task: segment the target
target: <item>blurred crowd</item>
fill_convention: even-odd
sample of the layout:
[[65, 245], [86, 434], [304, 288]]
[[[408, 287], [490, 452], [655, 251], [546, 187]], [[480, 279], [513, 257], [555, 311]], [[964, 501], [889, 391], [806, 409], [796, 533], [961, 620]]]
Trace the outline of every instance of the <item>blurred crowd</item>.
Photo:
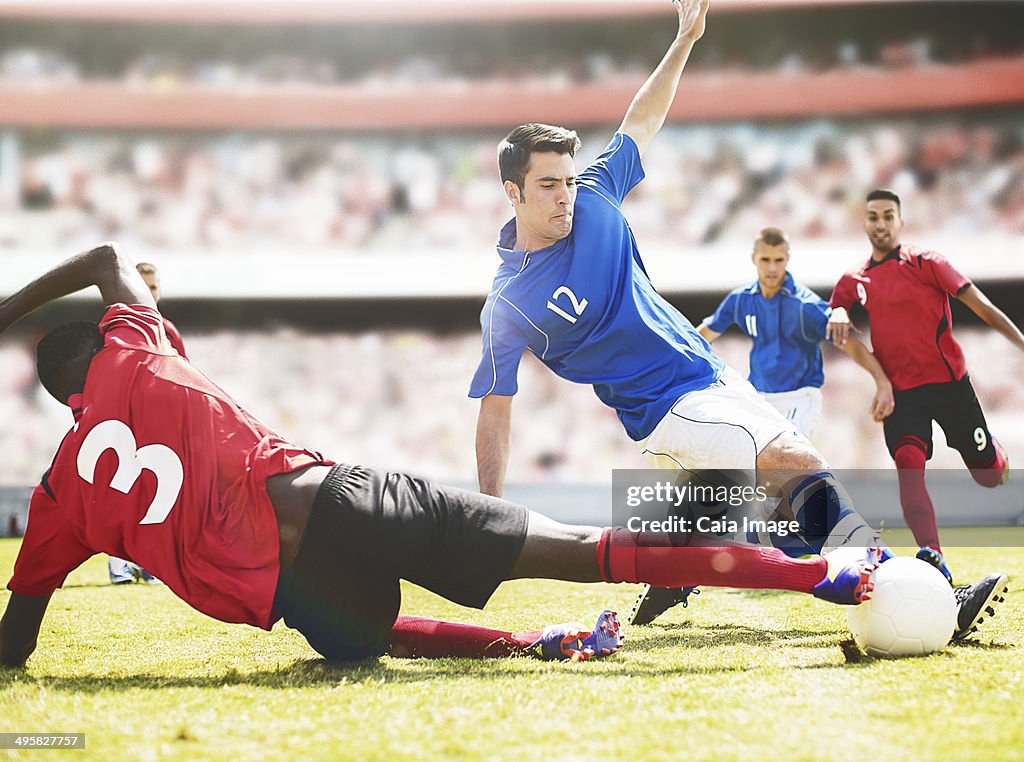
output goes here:
[[[478, 403], [465, 395], [480, 354], [480, 335], [465, 333], [443, 336], [422, 331], [317, 334], [281, 329], [263, 332], [185, 333], [186, 346], [195, 366], [212, 377], [241, 404], [292, 441], [340, 460], [392, 468], [465, 484], [475, 484], [474, 436]], [[614, 413], [599, 402], [588, 387], [562, 382], [527, 354], [522, 365], [513, 423], [509, 481], [523, 483], [602, 483], [610, 481], [612, 468], [644, 468], [645, 462], [623, 432]], [[68, 410], [50, 399], [36, 381], [29, 343], [6, 338], [0, 345], [0, 439], [0, 486], [36, 484], [72, 419]], [[891, 469], [879, 426], [868, 418], [874, 383], [841, 352], [827, 350], [824, 414], [813, 439], [833, 467], [844, 469]], [[992, 431], [1015, 458], [1024, 454], [1024, 391], [1016, 380], [1024, 376], [1024, 357], [993, 331], [957, 330]], [[714, 346], [739, 371], [746, 373], [749, 344], [729, 333]], [[957, 455], [943, 448], [939, 433], [932, 467], [961, 467]]]
[[[9, 132], [6, 138], [20, 157], [12, 190], [0, 182], [0, 249], [43, 247], [76, 248], [111, 237], [142, 250], [207, 250], [213, 252], [295, 249], [336, 252], [476, 250], [491, 247], [500, 226], [511, 214], [496, 175], [495, 146], [501, 135], [458, 135], [334, 137], [323, 136], [62, 134], [42, 144]], [[892, 187], [904, 197], [906, 215], [918, 228], [940, 233], [1024, 233], [1024, 123], [1017, 112], [929, 121], [891, 119], [841, 123], [827, 120], [787, 125], [668, 126], [645, 155], [647, 178], [627, 199], [625, 210], [641, 240], [679, 246], [743, 239], [767, 224], [778, 225], [800, 239], [857, 236], [864, 192], [874, 186]], [[585, 135], [581, 166], [604, 147], [608, 134]]]
[[[594, 82], [635, 81], [645, 77], [656, 64], [664, 43], [626, 46], [621, 39], [604, 43], [541, 44], [527, 56], [515, 55], [508, 39], [474, 40], [471, 32], [447, 45], [425, 44], [420, 37], [407, 40], [383, 38], [374, 49], [361, 50], [357, 40], [340, 40], [333, 46], [302, 45], [299, 40], [281, 50], [270, 49], [256, 41], [245, 47], [240, 39], [209, 40], [192, 50], [186, 38], [156, 40], [141, 50], [116, 51], [124, 39], [114, 38], [105, 55], [64, 47], [27, 44], [15, 36], [0, 40], [0, 81], [61, 84], [102, 81], [167, 90], [183, 87], [247, 88], [339, 85], [365, 88], [460, 87], [473, 83], [561, 86]], [[817, 35], [736, 35], [711, 38], [695, 50], [690, 70], [712, 74], [743, 74], [767, 72], [785, 75], [846, 71], [863, 68], [894, 70], [937, 65], [955, 65], [988, 58], [1024, 55], [1024, 39], [991, 31], [968, 34], [922, 30], [908, 36], [844, 35], [824, 33], [819, 29]]]

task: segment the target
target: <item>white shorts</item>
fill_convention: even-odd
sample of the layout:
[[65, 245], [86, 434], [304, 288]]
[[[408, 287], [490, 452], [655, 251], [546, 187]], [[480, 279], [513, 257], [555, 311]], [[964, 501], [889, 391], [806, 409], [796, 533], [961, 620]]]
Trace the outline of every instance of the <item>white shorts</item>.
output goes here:
[[782, 433], [796, 431], [794, 425], [769, 405], [748, 382], [728, 367], [720, 380], [707, 388], [688, 393], [679, 398], [650, 435], [639, 443], [643, 454], [654, 468], [697, 471], [704, 470], [741, 470], [756, 474], [756, 457], [765, 447]]
[[804, 387], [793, 391], [773, 393], [762, 392], [761, 394], [769, 404], [781, 413], [787, 420], [791, 421], [804, 436], [810, 439], [822, 411], [822, 396], [821, 389], [816, 387]]

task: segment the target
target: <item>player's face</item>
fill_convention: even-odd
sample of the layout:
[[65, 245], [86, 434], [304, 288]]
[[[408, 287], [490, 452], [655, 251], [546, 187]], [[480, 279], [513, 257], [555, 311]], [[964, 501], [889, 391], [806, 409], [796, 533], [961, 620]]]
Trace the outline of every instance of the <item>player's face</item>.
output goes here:
[[575, 200], [577, 193], [575, 164], [572, 156], [553, 152], [532, 153], [522, 191], [512, 182], [505, 182], [506, 192], [515, 210], [517, 225], [521, 240], [517, 241], [517, 248], [532, 250], [550, 245], [564, 238], [571, 232]]
[[140, 275], [151, 292], [154, 302], [158, 303], [160, 299], [159, 277], [153, 273], [145, 273]]
[[784, 282], [789, 259], [789, 246], [785, 243], [773, 246], [768, 245], [763, 241], [756, 241], [752, 258], [757, 270], [759, 282], [763, 290], [774, 292], [781, 288]]
[[867, 202], [865, 221], [865, 231], [875, 251], [887, 253], [899, 245], [900, 241], [899, 237], [903, 224], [899, 208], [895, 201], [888, 200], [875, 200]]

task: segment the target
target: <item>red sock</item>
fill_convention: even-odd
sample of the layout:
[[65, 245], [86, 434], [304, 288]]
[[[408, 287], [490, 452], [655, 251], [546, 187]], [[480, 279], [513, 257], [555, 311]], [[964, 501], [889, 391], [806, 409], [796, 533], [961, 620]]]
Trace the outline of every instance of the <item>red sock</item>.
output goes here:
[[515, 634], [476, 626], [447, 622], [430, 618], [399, 615], [392, 629], [390, 642], [393, 655], [412, 658], [475, 657], [505, 657], [523, 653], [536, 638], [530, 633]]
[[915, 442], [901, 444], [896, 450], [894, 458], [898, 474], [901, 504], [904, 518], [919, 546], [927, 546], [941, 552], [933, 504], [925, 486], [925, 474], [926, 452], [921, 444]]
[[708, 541], [683, 547], [672, 547], [668, 535], [634, 533], [622, 528], [610, 528], [604, 530], [597, 548], [597, 558], [602, 577], [605, 581], [645, 583], [658, 587], [683, 587], [695, 585], [720, 586], [753, 589], [778, 589], [810, 593], [813, 587], [825, 577], [827, 565], [823, 558], [793, 559], [775, 548], [764, 548], [721, 540]]

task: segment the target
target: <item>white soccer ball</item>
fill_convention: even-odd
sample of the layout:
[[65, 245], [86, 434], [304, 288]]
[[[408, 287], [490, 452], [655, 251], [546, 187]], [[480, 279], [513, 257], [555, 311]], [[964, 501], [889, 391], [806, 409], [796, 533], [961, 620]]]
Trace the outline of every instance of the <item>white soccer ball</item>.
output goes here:
[[926, 562], [911, 557], [897, 557], [882, 563], [874, 574], [875, 586], [869, 601], [848, 609], [848, 626], [858, 646], [870, 656], [889, 658], [926, 655], [942, 650], [951, 639], [956, 624], [957, 606], [952, 589], [943, 574]]

